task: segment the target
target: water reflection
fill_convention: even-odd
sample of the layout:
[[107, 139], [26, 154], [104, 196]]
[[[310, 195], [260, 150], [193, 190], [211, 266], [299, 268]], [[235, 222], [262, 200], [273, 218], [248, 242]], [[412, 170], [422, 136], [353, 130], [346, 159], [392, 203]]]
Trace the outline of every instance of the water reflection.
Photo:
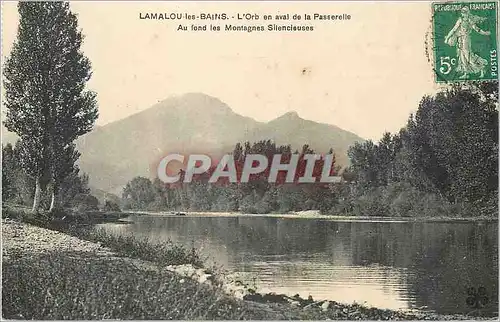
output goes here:
[[467, 287], [485, 286], [492, 301], [486, 309], [493, 314], [498, 311], [498, 236], [497, 223], [442, 223], [335, 222], [323, 220], [270, 218], [266, 217], [181, 217], [132, 216], [130, 225], [103, 225], [110, 230], [146, 236], [158, 242], [168, 239], [199, 248], [216, 262], [233, 271], [243, 272], [249, 281], [257, 277], [256, 283], [260, 290], [282, 293], [328, 299], [349, 303], [356, 302], [383, 308], [402, 309], [425, 307], [429, 310], [444, 313], [466, 313], [473, 310], [465, 305]]

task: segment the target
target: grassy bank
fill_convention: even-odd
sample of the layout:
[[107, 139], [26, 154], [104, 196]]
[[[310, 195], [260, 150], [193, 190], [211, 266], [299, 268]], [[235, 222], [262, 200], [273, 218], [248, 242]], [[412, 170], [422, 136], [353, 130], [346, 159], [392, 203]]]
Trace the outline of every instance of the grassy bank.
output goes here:
[[229, 298], [207, 286], [201, 285], [189, 279], [183, 279], [175, 274], [163, 271], [138, 267], [131, 262], [120, 258], [105, 258], [77, 252], [71, 253], [54, 252], [43, 256], [23, 256], [3, 264], [3, 317], [8, 318], [35, 319], [166, 319], [238, 319], [249, 313]]
[[148, 319], [152, 320], [169, 319], [179, 320], [184, 319], [227, 319], [231, 320], [248, 319], [254, 320], [269, 319], [415, 319], [418, 317], [397, 312], [357, 306], [346, 306], [340, 305], [327, 311], [314, 307], [307, 309], [281, 304], [266, 304], [237, 300], [226, 295], [217, 289], [165, 271], [138, 267], [127, 260], [116, 258], [103, 258], [75, 253], [53, 253], [42, 256], [25, 256], [13, 259], [3, 264], [3, 317], [10, 319], [131, 319]]

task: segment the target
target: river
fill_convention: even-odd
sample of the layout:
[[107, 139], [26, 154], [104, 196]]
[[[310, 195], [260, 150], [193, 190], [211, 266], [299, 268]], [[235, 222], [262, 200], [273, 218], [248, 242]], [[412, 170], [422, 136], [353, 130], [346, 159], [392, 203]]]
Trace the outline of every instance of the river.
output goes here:
[[474, 310], [466, 304], [468, 288], [484, 287], [490, 301], [482, 311], [494, 314], [498, 311], [498, 222], [465, 222], [335, 221], [322, 219], [284, 218], [257, 216], [235, 216], [229, 217], [133, 215], [128, 218], [129, 224], [104, 224], [98, 225], [117, 234], [132, 234], [159, 242], [170, 239], [188, 246], [194, 246], [211, 261], [221, 265], [227, 270], [239, 273], [246, 282], [263, 292], [271, 291], [291, 295], [298, 294], [304, 297], [311, 295], [315, 299], [327, 299], [345, 303], [355, 302], [380, 308], [395, 309], [416, 309], [446, 314], [468, 313]]

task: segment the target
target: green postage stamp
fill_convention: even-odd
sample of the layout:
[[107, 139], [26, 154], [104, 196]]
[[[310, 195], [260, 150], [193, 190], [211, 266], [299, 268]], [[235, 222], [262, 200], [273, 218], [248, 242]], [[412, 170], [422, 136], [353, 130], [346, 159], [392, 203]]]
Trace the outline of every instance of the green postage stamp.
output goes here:
[[498, 80], [497, 33], [497, 2], [448, 2], [446, 3], [433, 3], [434, 51], [435, 75], [437, 82], [449, 82], [469, 80]]

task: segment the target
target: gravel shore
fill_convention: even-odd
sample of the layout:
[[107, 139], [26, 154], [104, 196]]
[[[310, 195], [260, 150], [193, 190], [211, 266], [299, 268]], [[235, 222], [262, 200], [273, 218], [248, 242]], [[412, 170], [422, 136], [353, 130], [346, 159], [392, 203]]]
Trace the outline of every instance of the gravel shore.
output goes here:
[[19, 222], [9, 219], [2, 219], [2, 255], [5, 260], [13, 253], [42, 253], [56, 251], [71, 251], [86, 252], [104, 256], [115, 255], [109, 249], [100, 245], [100, 244], [87, 241], [59, 232]]

